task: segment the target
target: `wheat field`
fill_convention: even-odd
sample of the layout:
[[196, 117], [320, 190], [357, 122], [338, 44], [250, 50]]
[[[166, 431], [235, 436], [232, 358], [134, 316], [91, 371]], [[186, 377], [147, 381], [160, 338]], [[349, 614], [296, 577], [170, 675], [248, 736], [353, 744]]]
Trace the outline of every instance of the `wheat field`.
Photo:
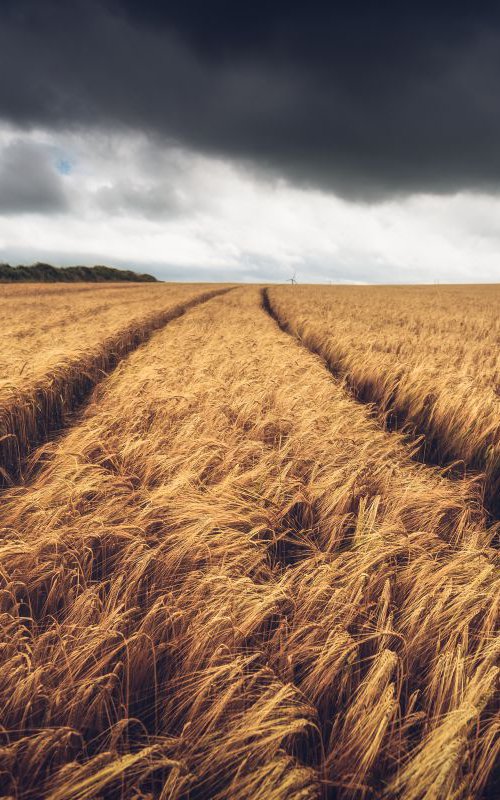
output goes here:
[[500, 289], [493, 287], [270, 287], [153, 285], [137, 287], [38, 288], [39, 309], [19, 287], [2, 291], [3, 336], [16, 343], [5, 357], [0, 398], [0, 462], [3, 478], [0, 515], [0, 796], [8, 798], [171, 800], [370, 800], [476, 800], [498, 797], [500, 608], [498, 552]]
[[299, 337], [307, 347], [322, 356], [332, 371], [346, 380], [357, 398], [374, 404], [385, 425], [391, 428], [406, 426], [412, 436], [422, 433], [422, 458], [439, 463], [462, 462], [462, 467], [476, 469], [485, 473], [485, 502], [498, 517], [500, 510], [498, 497], [500, 489], [500, 286], [465, 287], [335, 287], [310, 287], [299, 292], [290, 292], [291, 287], [272, 288], [267, 294], [269, 307], [279, 324]]

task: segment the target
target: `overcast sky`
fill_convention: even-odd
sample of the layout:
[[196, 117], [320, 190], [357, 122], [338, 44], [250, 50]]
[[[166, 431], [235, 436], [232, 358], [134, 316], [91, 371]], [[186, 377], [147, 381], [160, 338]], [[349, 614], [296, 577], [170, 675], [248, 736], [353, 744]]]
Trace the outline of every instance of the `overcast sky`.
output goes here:
[[101, 0], [2, 0], [0, 4], [0, 259], [14, 264], [45, 260], [58, 264], [106, 264], [147, 270], [165, 279], [280, 281], [296, 272], [298, 282], [500, 281], [500, 12], [498, 4], [402, 2], [278, 2]]

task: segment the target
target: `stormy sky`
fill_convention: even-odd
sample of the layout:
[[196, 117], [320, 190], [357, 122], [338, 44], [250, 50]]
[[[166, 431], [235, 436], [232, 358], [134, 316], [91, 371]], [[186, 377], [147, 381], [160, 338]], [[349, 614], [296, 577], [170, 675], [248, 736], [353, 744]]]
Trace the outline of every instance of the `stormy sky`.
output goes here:
[[150, 270], [163, 279], [246, 280], [284, 280], [295, 271], [299, 281], [373, 282], [499, 281], [500, 273], [500, 7], [497, 3], [287, 2], [100, 0], [2, 0], [0, 7], [0, 260], [18, 264], [47, 259], [53, 263], [101, 263]]

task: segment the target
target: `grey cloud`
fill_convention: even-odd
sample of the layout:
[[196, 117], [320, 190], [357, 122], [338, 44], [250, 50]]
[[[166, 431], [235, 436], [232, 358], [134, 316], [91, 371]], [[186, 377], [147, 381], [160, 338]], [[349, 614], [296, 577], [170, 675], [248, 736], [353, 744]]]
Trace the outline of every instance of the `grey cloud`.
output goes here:
[[463, 189], [497, 192], [500, 184], [500, 104], [497, 97], [500, 74], [500, 10], [496, 4], [444, 3], [378, 3], [286, 2], [241, 4], [222, 0], [161, 3], [131, 0], [45, 0], [4, 0], [0, 31], [0, 114], [19, 125], [73, 126], [86, 125], [147, 131], [161, 142], [174, 140], [185, 146], [243, 161], [301, 184], [319, 186], [353, 198], [370, 199], [418, 191], [451, 192]]
[[132, 214], [149, 218], [160, 218], [165, 219], [177, 217], [187, 210], [187, 204], [179, 193], [172, 186], [161, 183], [147, 185], [134, 183], [126, 180], [121, 180], [110, 186], [102, 187], [95, 192], [94, 198], [97, 205], [107, 212], [120, 215]]
[[44, 148], [33, 143], [19, 140], [10, 143], [0, 150], [0, 213], [5, 214], [28, 213], [32, 212], [43, 213], [52, 213], [62, 211], [68, 206], [61, 178], [51, 164], [49, 155]]

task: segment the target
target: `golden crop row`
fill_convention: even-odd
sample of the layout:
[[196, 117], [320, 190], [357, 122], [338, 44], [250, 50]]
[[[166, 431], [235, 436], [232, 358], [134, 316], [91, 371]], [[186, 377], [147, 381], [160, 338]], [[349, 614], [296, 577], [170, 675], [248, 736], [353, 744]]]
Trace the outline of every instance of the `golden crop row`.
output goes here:
[[284, 800], [374, 796], [419, 800], [424, 797], [478, 799], [490, 777], [498, 750], [495, 685], [497, 679], [499, 582], [493, 528], [487, 529], [475, 481], [450, 481], [437, 470], [411, 461], [401, 436], [385, 432], [364, 406], [352, 399], [315, 358], [278, 327], [262, 307], [260, 291], [249, 287], [218, 297], [175, 320], [127, 358], [103, 384], [80, 422], [49, 449], [50, 460], [31, 485], [5, 492], [0, 517], [1, 630], [0, 693], [4, 794], [87, 800], [96, 796]]
[[301, 339], [306, 346], [323, 357], [334, 373], [344, 376], [358, 398], [376, 404], [379, 414], [390, 427], [407, 426], [415, 433], [424, 435], [422, 450], [425, 459], [444, 465], [460, 460], [466, 467], [485, 472], [485, 503], [496, 516], [500, 511], [500, 288], [494, 286], [458, 287], [296, 287], [273, 287], [267, 292], [271, 309], [281, 324]]
[[[0, 388], [0, 486], [13, 484], [22, 480], [25, 460], [34, 446], [47, 440], [53, 432], [60, 430], [70, 416], [86, 398], [91, 390], [125, 355], [147, 339], [151, 333], [195, 304], [226, 289], [202, 289], [201, 285], [170, 287], [168, 294], [161, 289], [158, 294], [150, 293], [146, 298], [139, 293], [120, 303], [113, 292], [106, 289], [94, 291], [82, 301], [78, 295], [76, 304], [72, 305], [71, 321], [61, 313], [61, 306], [50, 318], [50, 340], [58, 345], [51, 347], [47, 343], [40, 317], [35, 312], [29, 336], [24, 337], [30, 346], [29, 369], [22, 369]], [[20, 364], [22, 349], [17, 349], [15, 336], [8, 355], [13, 364]], [[19, 320], [23, 312], [14, 302], [11, 312], [12, 319]], [[81, 320], [76, 312], [81, 301], [83, 307]], [[109, 295], [111, 304], [97, 304]], [[55, 292], [59, 300], [64, 296], [64, 292]], [[137, 319], [130, 316], [133, 310], [138, 314]], [[126, 295], [122, 294], [117, 297], [122, 301]], [[74, 303], [76, 291], [71, 293]]]
[[20, 287], [14, 284], [0, 284], [0, 398], [25, 387], [27, 383], [43, 378], [51, 369], [101, 344], [106, 337], [114, 335], [131, 322], [162, 310], [206, 289], [202, 285], [160, 284], [100, 284], [90, 286], [86, 284], [24, 284]]

